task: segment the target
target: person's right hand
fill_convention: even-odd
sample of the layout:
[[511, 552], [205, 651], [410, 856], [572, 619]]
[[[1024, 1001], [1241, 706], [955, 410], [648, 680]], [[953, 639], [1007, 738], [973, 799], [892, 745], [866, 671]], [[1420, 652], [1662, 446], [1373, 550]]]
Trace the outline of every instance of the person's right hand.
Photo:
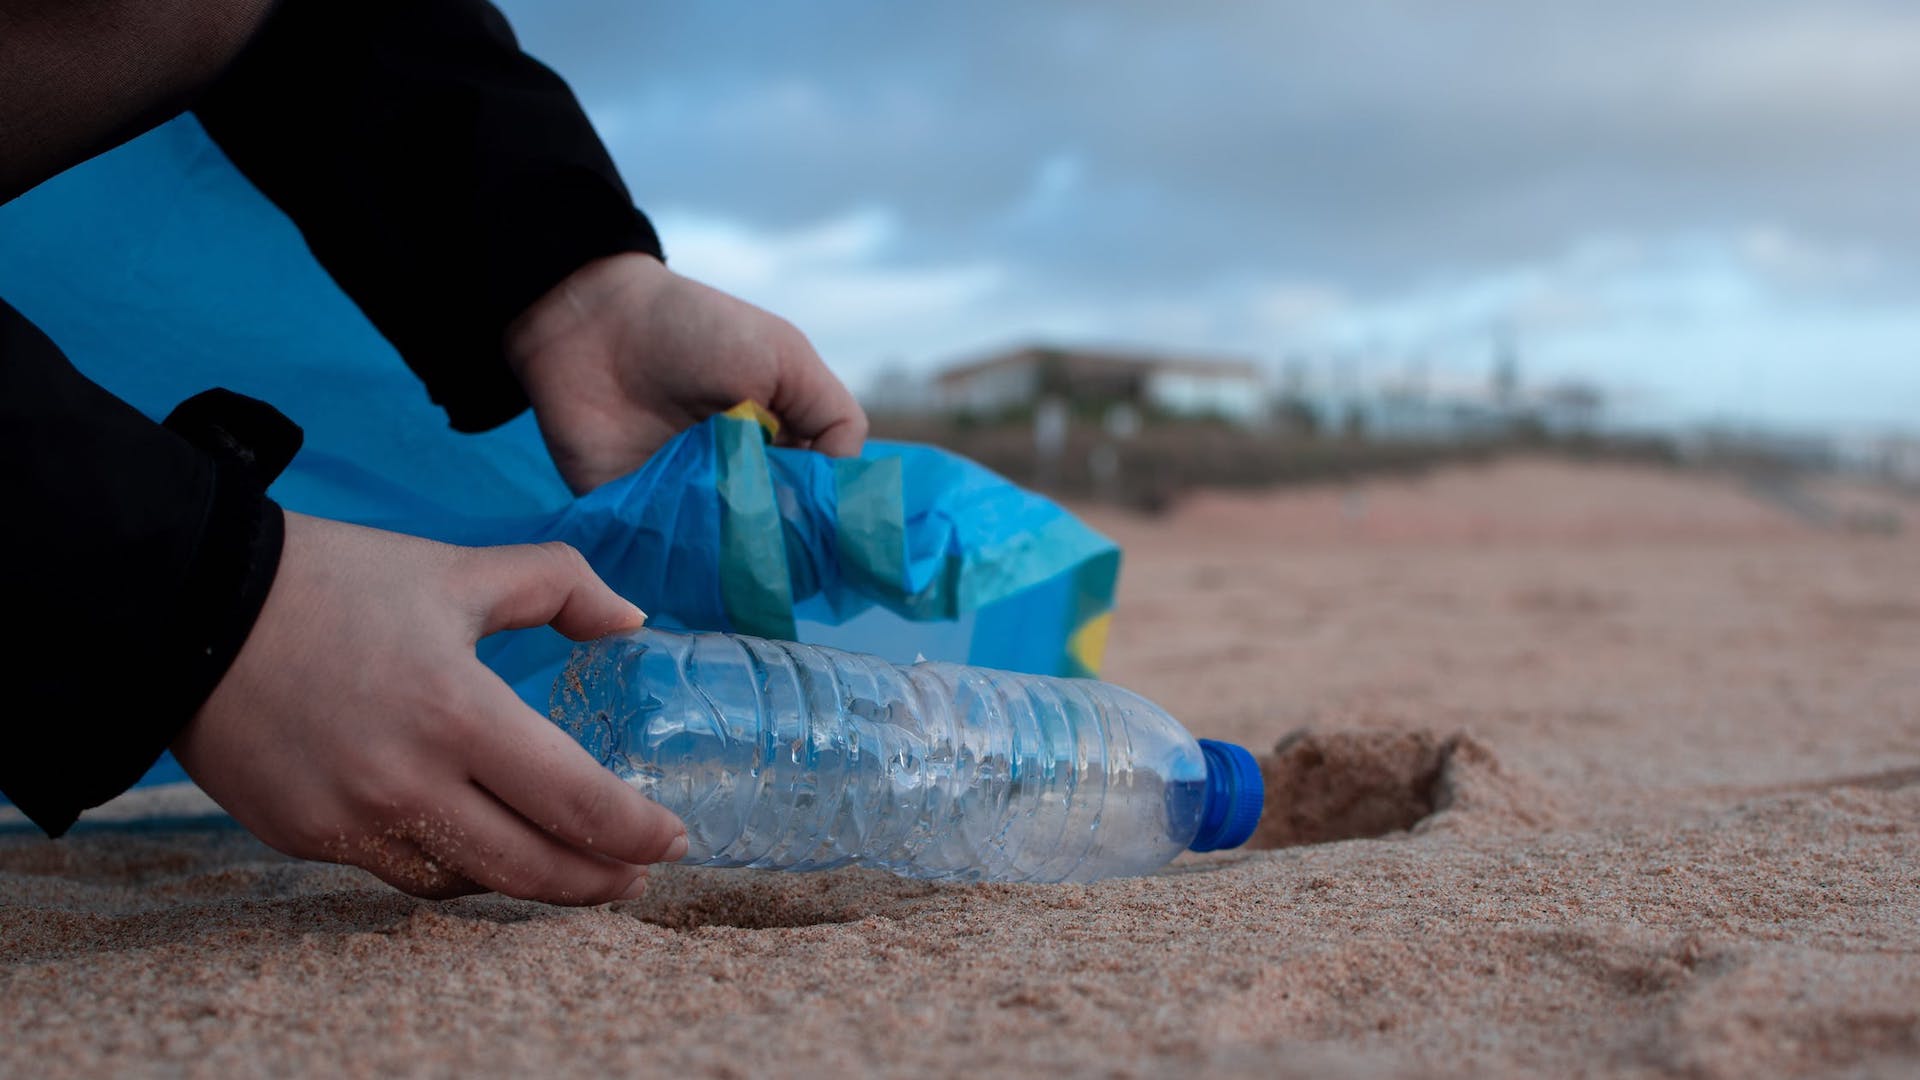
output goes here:
[[466, 549], [288, 512], [283, 558], [263, 610], [231, 669], [171, 747], [191, 777], [239, 822], [272, 847], [299, 857], [359, 865], [399, 889], [428, 898], [488, 890], [554, 903], [591, 904], [635, 896], [644, 884], [646, 864], [680, 858], [687, 848], [680, 821], [596, 763], [557, 727], [531, 710], [474, 656], [477, 639], [498, 630], [548, 624], [578, 641], [639, 625], [645, 617], [601, 582], [577, 552], [562, 544]]

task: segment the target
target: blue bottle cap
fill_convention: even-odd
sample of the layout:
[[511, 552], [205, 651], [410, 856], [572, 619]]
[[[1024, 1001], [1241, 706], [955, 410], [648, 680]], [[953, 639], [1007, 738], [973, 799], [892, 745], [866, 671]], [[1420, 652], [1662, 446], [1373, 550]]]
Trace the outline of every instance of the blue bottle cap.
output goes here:
[[1264, 784], [1258, 762], [1248, 750], [1236, 744], [1200, 738], [1199, 742], [1208, 768], [1201, 826], [1189, 849], [1200, 852], [1238, 847], [1250, 838], [1261, 817], [1264, 807]]

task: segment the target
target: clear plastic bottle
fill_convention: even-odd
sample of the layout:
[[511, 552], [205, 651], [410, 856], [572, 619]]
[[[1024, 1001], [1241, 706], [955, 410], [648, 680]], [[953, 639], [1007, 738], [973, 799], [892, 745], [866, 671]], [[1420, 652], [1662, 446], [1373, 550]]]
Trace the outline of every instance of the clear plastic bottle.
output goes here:
[[858, 864], [919, 878], [965, 881], [1081, 881], [1151, 872], [1183, 851], [1236, 847], [1250, 836], [1264, 806], [1259, 766], [1245, 748], [1194, 738], [1161, 709], [1136, 694], [1102, 682], [1022, 675], [945, 663], [902, 665], [828, 648], [721, 634], [680, 634], [647, 628], [581, 645], [554, 686], [551, 717], [602, 763], [683, 819], [688, 829], [687, 864], [808, 870]]

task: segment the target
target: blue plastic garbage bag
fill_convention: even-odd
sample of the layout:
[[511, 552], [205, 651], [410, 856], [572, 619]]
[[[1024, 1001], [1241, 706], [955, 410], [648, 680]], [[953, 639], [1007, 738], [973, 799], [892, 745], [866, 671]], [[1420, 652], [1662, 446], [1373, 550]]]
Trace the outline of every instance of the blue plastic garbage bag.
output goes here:
[[[1060, 508], [965, 460], [935, 448], [873, 442], [857, 461], [770, 446], [765, 417], [748, 406], [685, 431], [634, 473], [574, 499], [552, 466], [529, 415], [481, 436], [453, 433], [404, 363], [310, 257], [296, 229], [222, 155], [191, 118], [181, 118], [49, 182], [0, 209], [0, 295], [41, 326], [86, 374], [155, 418], [198, 391], [216, 384], [272, 402], [305, 428], [307, 444], [271, 492], [288, 509], [469, 545], [562, 540], [576, 545], [605, 579], [664, 626], [793, 638], [876, 653], [904, 663], [921, 656], [1041, 673], [1097, 674], [1120, 561], [1117, 547]], [[539, 709], [570, 645], [545, 628], [496, 634], [481, 643], [480, 657]], [[165, 759], [143, 783], [181, 779], [177, 765]]]

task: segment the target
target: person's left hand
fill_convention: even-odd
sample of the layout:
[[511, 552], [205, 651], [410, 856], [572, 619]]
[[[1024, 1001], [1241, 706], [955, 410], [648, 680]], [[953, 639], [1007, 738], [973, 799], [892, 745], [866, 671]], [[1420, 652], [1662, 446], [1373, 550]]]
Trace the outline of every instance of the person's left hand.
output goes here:
[[673, 272], [651, 256], [627, 254], [597, 260], [576, 271], [529, 308], [507, 331], [507, 359], [526, 390], [555, 464], [577, 494], [634, 470], [679, 431], [748, 399], [757, 402], [781, 420], [781, 442], [843, 457], [859, 453], [868, 428], [864, 411], [795, 327], [772, 314]]

